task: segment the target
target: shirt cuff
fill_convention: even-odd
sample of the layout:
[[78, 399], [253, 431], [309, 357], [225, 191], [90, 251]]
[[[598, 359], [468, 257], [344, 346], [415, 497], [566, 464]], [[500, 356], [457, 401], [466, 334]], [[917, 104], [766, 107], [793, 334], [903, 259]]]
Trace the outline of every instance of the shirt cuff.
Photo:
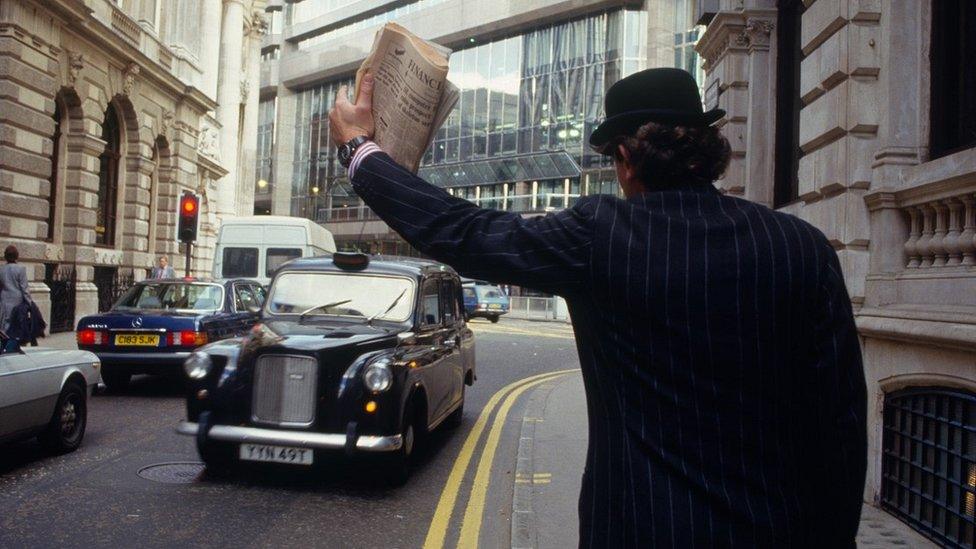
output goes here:
[[364, 159], [371, 154], [382, 151], [374, 141], [367, 141], [357, 148], [350, 163], [348, 170], [348, 176], [350, 180], [352, 180], [355, 172]]

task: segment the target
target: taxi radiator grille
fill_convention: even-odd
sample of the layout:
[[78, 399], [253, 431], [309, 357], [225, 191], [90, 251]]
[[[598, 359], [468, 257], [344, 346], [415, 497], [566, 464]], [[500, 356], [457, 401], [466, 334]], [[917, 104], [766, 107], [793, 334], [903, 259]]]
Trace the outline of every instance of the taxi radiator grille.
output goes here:
[[259, 422], [287, 426], [308, 426], [314, 421], [318, 370], [316, 360], [308, 357], [281, 355], [266, 355], [258, 358], [256, 362], [253, 395], [252, 420]]

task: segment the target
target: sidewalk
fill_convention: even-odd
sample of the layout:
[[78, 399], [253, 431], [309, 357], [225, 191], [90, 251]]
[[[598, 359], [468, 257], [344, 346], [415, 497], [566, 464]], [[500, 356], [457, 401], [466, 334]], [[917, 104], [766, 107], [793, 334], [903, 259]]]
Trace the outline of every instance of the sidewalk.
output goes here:
[[62, 332], [54, 334], [50, 334], [38, 340], [38, 346], [55, 349], [68, 350], [77, 350], [76, 337], [76, 333], [72, 331], [70, 332]]
[[[587, 438], [585, 401], [582, 379], [578, 373], [561, 377], [534, 390], [526, 406], [521, 431], [513, 499], [512, 534], [511, 544], [513, 548], [563, 549], [578, 546], [577, 515], [577, 501], [585, 459]], [[928, 548], [937, 546], [892, 516], [869, 504], [864, 504], [858, 540], [858, 547], [893, 547]]]

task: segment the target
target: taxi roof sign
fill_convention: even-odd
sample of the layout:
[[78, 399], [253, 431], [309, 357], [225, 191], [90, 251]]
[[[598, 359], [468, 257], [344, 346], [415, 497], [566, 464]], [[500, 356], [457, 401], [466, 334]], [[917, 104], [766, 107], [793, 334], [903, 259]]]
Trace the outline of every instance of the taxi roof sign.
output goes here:
[[334, 252], [332, 258], [334, 264], [338, 267], [345, 270], [361, 270], [366, 268], [369, 264], [369, 256], [362, 253], [340, 252]]

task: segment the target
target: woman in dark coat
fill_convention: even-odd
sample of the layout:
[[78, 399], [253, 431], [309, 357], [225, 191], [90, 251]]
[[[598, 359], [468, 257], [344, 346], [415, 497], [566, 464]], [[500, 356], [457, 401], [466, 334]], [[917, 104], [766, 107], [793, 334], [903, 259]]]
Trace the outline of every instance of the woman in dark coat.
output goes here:
[[24, 266], [17, 264], [19, 253], [15, 246], [9, 244], [4, 251], [4, 259], [7, 263], [0, 266], [0, 331], [8, 332], [14, 309], [25, 301], [31, 301], [28, 289], [27, 273]]

